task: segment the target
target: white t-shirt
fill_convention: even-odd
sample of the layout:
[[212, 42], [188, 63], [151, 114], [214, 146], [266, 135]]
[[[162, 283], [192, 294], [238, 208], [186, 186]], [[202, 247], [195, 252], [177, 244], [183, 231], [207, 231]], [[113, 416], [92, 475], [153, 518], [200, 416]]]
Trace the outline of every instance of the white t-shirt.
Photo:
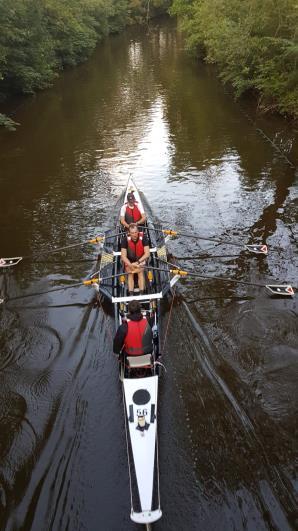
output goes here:
[[[128, 204], [124, 204], [121, 209], [120, 216], [121, 217], [125, 217], [126, 207], [127, 209]], [[139, 210], [142, 216], [144, 213], [144, 209], [142, 205], [137, 202], [135, 203]]]

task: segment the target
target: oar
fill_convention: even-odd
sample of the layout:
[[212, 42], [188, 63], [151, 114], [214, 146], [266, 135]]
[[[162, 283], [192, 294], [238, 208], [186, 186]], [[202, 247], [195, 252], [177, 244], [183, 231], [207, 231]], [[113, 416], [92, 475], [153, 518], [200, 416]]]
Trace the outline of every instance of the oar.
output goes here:
[[68, 260], [57, 260], [53, 261], [43, 260], [35, 260], [34, 263], [35, 264], [58, 265], [65, 264], [90, 263], [93, 263], [99, 260], [101, 255], [98, 255], [98, 257], [88, 259]]
[[239, 247], [244, 248], [250, 252], [255, 254], [259, 254], [268, 255], [268, 248], [266, 244], [246, 244], [235, 242], [229, 240], [223, 239], [219, 239], [212, 237], [210, 237], [183, 232], [177, 231], [170, 229], [158, 229], [149, 227], [148, 230], [152, 230], [156, 232], [160, 232], [166, 235], [171, 236], [183, 236], [183, 237], [213, 242], [221, 244], [225, 243], [230, 245]]
[[[241, 248], [243, 248], [254, 254], [268, 255], [268, 246], [265, 244], [246, 244], [238, 242], [233, 242], [222, 238], [218, 239], [213, 237], [210, 237], [183, 232], [178, 231], [170, 229], [158, 229], [154, 227], [147, 225], [149, 226], [139, 226], [140, 229], [146, 229], [149, 231], [161, 232], [162, 233], [169, 236], [182, 236], [188, 238], [198, 239], [201, 240], [214, 242], [220, 244], [227, 244]], [[105, 237], [105, 240], [111, 239], [117, 236], [123, 236], [127, 234], [126, 231], [119, 231], [121, 232], [114, 233], [110, 235]], [[270, 252], [276, 252], [280, 250], [279, 248], [270, 248]]]
[[204, 260], [218, 258], [238, 258], [238, 255], [219, 255], [201, 254], [203, 255], [185, 256], [175, 256], [175, 259], [180, 260], [188, 261], [191, 260]]
[[201, 240], [213, 242], [221, 244], [225, 243], [233, 246], [247, 249], [250, 252], [256, 254], [263, 254], [268, 255], [268, 248], [266, 244], [248, 244], [237, 242], [235, 242], [221, 238], [215, 238], [212, 236], [202, 236], [194, 234], [190, 234], [187, 232], [174, 231], [169, 229], [163, 229], [163, 233], [170, 236], [174, 236], [179, 235], [185, 238], [191, 238], [195, 240]]
[[70, 285], [52, 289], [50, 290], [39, 292], [35, 292], [27, 293], [22, 295], [9, 298], [1, 299], [0, 300], [0, 304], [6, 302], [4, 303], [8, 302], [25, 298], [37, 296], [45, 294], [47, 294], [64, 290], [80, 286], [82, 286], [83, 282], [79, 282]]
[[[194, 277], [205, 279], [209, 279], [218, 280], [225, 282], [230, 282], [240, 284], [257, 287], [265, 288], [270, 291], [273, 295], [288, 296], [294, 296], [295, 292], [293, 287], [289, 284], [272, 285], [268, 284], [262, 284], [236, 280], [234, 279], [228, 279], [221, 277], [203, 275], [196, 273], [187, 272], [187, 275]], [[181, 273], [176, 273], [179, 274]]]
[[41, 255], [58, 253], [58, 252], [72, 248], [78, 247], [87, 244], [96, 244], [101, 242], [104, 240], [104, 236], [96, 236], [94, 238], [71, 244], [62, 247], [40, 251], [40, 254], [34, 253], [30, 255], [25, 255], [21, 257], [0, 258], [0, 269], [3, 268], [11, 267], [18, 264], [22, 260], [37, 257]]
[[47, 250], [42, 250], [39, 254], [35, 253], [28, 255], [24, 256], [23, 259], [27, 258], [31, 258], [36, 256], [40, 256], [40, 254], [52, 254], [65, 250], [72, 248], [78, 247], [87, 244], [96, 244], [102, 242], [104, 238], [104, 236], [96, 236], [93, 238], [78, 242], [65, 246]]
[[193, 299], [185, 299], [185, 302], [190, 303], [192, 303], [210, 300], [220, 300], [224, 299], [225, 300], [240, 301], [253, 300], [257, 298], [253, 296], [245, 296], [241, 297], [235, 296], [227, 296], [222, 295], [224, 296], [209, 297], [205, 297]]
[[104, 281], [120, 277], [124, 277], [129, 275], [131, 273], [126, 272], [118, 273], [120, 274], [111, 275], [106, 277], [102, 277], [96, 276], [94, 275], [98, 275], [99, 272], [97, 272], [93, 274], [92, 278], [84, 281], [83, 282], [84, 285], [98, 284], [103, 282], [101, 281]]
[[[275, 285], [255, 283], [233, 279], [208, 275], [203, 275], [199, 273], [188, 271], [182, 270], [177, 266], [175, 266], [175, 269], [164, 269], [152, 267], [144, 267], [147, 269], [151, 269], [158, 270], [161, 272], [167, 271], [173, 274], [178, 275], [182, 277], [190, 276], [191, 277], [200, 278], [206, 280], [219, 280], [225, 282], [240, 284], [256, 287], [265, 288], [270, 291], [273, 295], [284, 296], [294, 296], [296, 288], [294, 288], [289, 284], [279, 284]], [[165, 260], [159, 259], [161, 262], [167, 263]], [[169, 265], [175, 265], [169, 263]]]
[[3, 268], [11, 267], [18, 264], [21, 260], [33, 258], [42, 255], [58, 253], [58, 252], [72, 248], [78, 247], [87, 244], [97, 244], [102, 242], [102, 241], [114, 238], [116, 236], [122, 236], [126, 234], [126, 232], [120, 232], [114, 233], [108, 236], [97, 236], [91, 239], [86, 240], [67, 245], [62, 247], [40, 251], [39, 253], [33, 253], [29, 255], [20, 256], [16, 257], [4, 258], [0, 258], [0, 269]]
[[101, 283], [107, 280], [113, 279], [114, 278], [124, 276], [126, 276], [130, 273], [123, 273], [118, 274], [100, 278], [101, 277], [94, 277], [90, 279], [84, 280], [70, 285], [52, 289], [40, 292], [34, 292], [28, 293], [14, 297], [2, 299], [0, 299], [0, 304], [5, 303], [3, 302], [8, 302], [25, 298], [48, 294], [84, 285], [87, 286]]

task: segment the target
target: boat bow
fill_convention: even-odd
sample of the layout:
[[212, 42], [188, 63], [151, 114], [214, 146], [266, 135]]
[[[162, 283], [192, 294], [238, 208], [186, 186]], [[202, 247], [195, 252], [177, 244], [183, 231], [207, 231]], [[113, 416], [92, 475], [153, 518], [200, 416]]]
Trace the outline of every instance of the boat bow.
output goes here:
[[157, 445], [157, 407], [158, 385], [158, 375], [144, 378], [124, 378], [123, 383], [128, 427], [136, 477], [141, 512], [131, 511], [131, 519], [137, 523], [145, 524], [154, 522], [160, 518], [162, 514], [160, 508], [153, 510], [153, 495]]

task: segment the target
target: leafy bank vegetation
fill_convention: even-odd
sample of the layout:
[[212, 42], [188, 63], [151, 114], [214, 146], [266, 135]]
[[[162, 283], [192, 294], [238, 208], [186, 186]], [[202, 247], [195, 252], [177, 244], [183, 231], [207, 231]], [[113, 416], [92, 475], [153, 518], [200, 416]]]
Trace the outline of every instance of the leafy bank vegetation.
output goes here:
[[[99, 40], [111, 32], [118, 32], [127, 24], [144, 22], [148, 16], [152, 17], [166, 11], [171, 3], [167, 0], [0, 0], [0, 94], [2, 101], [9, 95], [23, 93], [31, 94], [50, 85], [59, 72], [65, 68], [79, 63], [88, 58]], [[1, 114], [0, 124], [8, 125], [7, 119]]]
[[[0, 101], [14, 94], [31, 94], [50, 85], [62, 69], [79, 63], [88, 58], [98, 42], [108, 34], [121, 31], [125, 26], [134, 23], [144, 23], [146, 19], [164, 13], [170, 8], [170, 14], [178, 16], [189, 48], [210, 63], [215, 63], [224, 82], [232, 83], [237, 97], [251, 90], [258, 95], [259, 105], [263, 110], [275, 111], [298, 117], [298, 0], [4, 0], [0, 0]], [[0, 124], [13, 130], [14, 122], [0, 113]]]
[[298, 117], [298, 0], [173, 0], [171, 13], [177, 15], [185, 32], [188, 46], [208, 62], [217, 64], [222, 81], [232, 83], [237, 97], [248, 91], [254, 91], [258, 94], [259, 105], [263, 110], [276, 111]]

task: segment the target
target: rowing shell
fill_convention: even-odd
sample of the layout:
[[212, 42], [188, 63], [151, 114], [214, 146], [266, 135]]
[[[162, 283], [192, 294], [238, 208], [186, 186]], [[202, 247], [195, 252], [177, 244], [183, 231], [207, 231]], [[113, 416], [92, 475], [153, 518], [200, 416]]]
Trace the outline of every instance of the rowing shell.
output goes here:
[[[136, 300], [140, 302], [143, 314], [150, 318], [153, 328], [153, 338], [152, 355], [134, 356], [125, 360], [121, 359], [119, 365], [119, 373], [123, 388], [123, 397], [127, 443], [131, 500], [131, 518], [135, 523], [149, 525], [162, 517], [160, 500], [157, 426], [158, 420], [158, 385], [160, 364], [157, 360], [160, 352], [160, 302], [179, 279], [179, 275], [171, 276], [167, 262], [166, 243], [167, 239], [163, 233], [161, 225], [154, 219], [145, 197], [137, 188], [134, 182], [130, 179], [116, 206], [116, 216], [113, 229], [105, 233], [102, 250], [98, 289], [114, 306], [116, 330], [127, 318], [127, 307], [130, 300]], [[119, 223], [121, 207], [125, 204], [128, 192], [132, 192], [139, 207], [143, 207], [147, 216], [147, 226], [143, 229], [148, 237], [150, 248], [150, 256], [145, 273], [147, 277], [147, 285], [146, 294], [140, 295], [136, 288], [133, 296], [128, 295], [127, 284], [121, 275], [123, 271], [121, 260], [121, 239], [123, 235], [123, 229]], [[100, 279], [113, 277], [104, 283]]]

